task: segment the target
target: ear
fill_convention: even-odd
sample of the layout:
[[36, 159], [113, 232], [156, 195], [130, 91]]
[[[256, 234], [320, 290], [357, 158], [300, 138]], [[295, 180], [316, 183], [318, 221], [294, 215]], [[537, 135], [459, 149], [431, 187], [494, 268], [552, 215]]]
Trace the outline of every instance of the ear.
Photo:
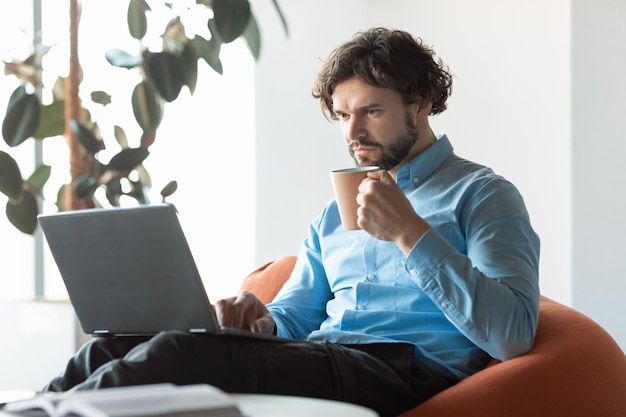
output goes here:
[[429, 101], [428, 102], [418, 103], [417, 105], [416, 118], [417, 120], [421, 120], [426, 118], [430, 115], [432, 108], [433, 103]]

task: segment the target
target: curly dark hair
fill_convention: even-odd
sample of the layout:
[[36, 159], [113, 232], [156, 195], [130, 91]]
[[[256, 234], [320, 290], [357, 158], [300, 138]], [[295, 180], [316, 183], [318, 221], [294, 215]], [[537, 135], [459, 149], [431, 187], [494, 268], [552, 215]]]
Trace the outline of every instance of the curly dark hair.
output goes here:
[[312, 91], [313, 97], [320, 99], [322, 110], [328, 119], [338, 120], [333, 110], [332, 95], [337, 84], [355, 76], [373, 86], [392, 89], [400, 93], [405, 104], [432, 102], [431, 115], [441, 113], [447, 108], [446, 101], [452, 91], [452, 76], [439, 58], [436, 60], [434, 50], [422, 44], [422, 40], [402, 31], [378, 27], [357, 33], [352, 39], [334, 50], [321, 68]]

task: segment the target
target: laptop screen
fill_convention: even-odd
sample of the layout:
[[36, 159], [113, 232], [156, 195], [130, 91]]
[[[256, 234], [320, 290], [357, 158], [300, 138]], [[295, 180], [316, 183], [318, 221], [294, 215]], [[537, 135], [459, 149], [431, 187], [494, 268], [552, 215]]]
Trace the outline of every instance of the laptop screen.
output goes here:
[[127, 208], [93, 209], [63, 212], [39, 216], [39, 220], [52, 254], [56, 262], [84, 333], [99, 335], [123, 335], [154, 334], [164, 330], [179, 330], [195, 332], [212, 332], [218, 329], [215, 317], [179, 221], [175, 207], [167, 203]]

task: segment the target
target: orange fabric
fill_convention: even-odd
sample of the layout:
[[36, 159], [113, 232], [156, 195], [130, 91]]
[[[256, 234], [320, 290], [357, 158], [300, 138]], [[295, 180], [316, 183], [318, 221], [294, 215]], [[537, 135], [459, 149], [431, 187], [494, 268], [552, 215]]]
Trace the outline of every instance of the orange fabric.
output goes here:
[[[405, 413], [401, 417], [447, 417], [451, 416], [478, 417], [526, 417], [530, 416], [579, 417], [595, 416], [610, 417], [626, 417], [626, 356], [609, 334], [596, 323], [579, 312], [542, 296], [540, 304], [540, 315], [534, 348], [528, 354], [505, 362], [492, 361], [486, 369], [435, 396], [419, 406]], [[242, 285], [242, 289], [250, 290], [266, 303], [272, 299], [288, 278], [297, 258], [293, 256], [288, 256], [262, 266], [247, 277]]]
[[251, 292], [265, 304], [270, 303], [289, 277], [296, 261], [296, 256], [286, 256], [275, 261], [269, 262], [261, 266], [247, 276], [242, 283], [241, 290], [246, 290]]
[[490, 367], [478, 373], [434, 397], [418, 407], [402, 415], [406, 417], [462, 415], [466, 417], [527, 416], [581, 417], [585, 416], [626, 417], [626, 357], [614, 340], [597, 324], [577, 311], [542, 296], [540, 304], [540, 316], [534, 348], [528, 354]]

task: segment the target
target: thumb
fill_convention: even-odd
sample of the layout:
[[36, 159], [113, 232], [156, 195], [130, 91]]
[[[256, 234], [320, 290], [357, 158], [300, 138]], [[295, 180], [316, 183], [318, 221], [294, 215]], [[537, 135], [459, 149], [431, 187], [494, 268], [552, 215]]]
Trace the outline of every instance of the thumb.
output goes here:
[[389, 171], [384, 170], [379, 170], [373, 171], [367, 173], [368, 178], [380, 181], [386, 184], [390, 184], [395, 183], [395, 182], [391, 176], [388, 172]]

